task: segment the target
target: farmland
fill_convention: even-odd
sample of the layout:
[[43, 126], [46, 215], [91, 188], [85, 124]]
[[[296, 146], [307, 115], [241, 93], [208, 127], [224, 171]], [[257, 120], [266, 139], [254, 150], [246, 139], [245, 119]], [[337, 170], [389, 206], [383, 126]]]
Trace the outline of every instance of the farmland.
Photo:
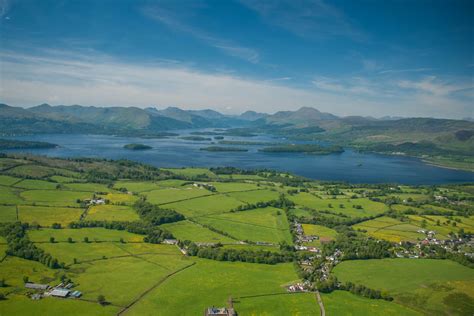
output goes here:
[[[382, 186], [349, 186], [310, 181], [285, 174], [258, 173], [252, 174], [220, 174], [218, 169], [191, 168], [175, 169], [150, 169], [138, 164], [126, 165], [131, 170], [121, 174], [121, 165], [110, 162], [17, 157], [0, 159], [0, 165], [9, 166], [0, 176], [0, 272], [1, 287], [0, 315], [25, 314], [118, 315], [200, 315], [209, 306], [227, 306], [230, 297], [238, 315], [317, 315], [321, 312], [315, 293], [319, 289], [327, 315], [412, 315], [431, 314], [462, 315], [472, 313], [474, 276], [470, 261], [462, 253], [473, 252], [468, 239], [474, 231], [471, 196], [463, 186], [438, 189], [403, 186], [393, 189]], [[25, 287], [25, 281], [56, 286], [64, 280], [73, 284], [72, 291], [81, 291], [81, 298], [59, 299]], [[434, 197], [449, 191], [449, 196], [462, 196], [463, 200], [435, 202]], [[365, 288], [365, 292], [343, 287], [348, 281]], [[94, 179], [92, 175], [97, 168], [110, 175]], [[335, 277], [341, 283], [341, 288], [330, 288]], [[441, 244], [453, 252], [437, 252]], [[300, 290], [291, 290], [295, 285], [301, 286]], [[35, 292], [41, 299], [33, 300]], [[423, 256], [436, 259], [419, 259]]]

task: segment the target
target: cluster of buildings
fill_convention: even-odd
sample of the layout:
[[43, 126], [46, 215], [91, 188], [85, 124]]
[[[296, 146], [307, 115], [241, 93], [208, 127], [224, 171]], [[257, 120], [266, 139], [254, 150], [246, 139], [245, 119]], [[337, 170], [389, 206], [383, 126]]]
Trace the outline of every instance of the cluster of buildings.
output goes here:
[[52, 287], [46, 284], [40, 284], [28, 282], [25, 284], [25, 288], [36, 291], [36, 292], [31, 295], [31, 299], [37, 300], [42, 298], [52, 296], [50, 297], [69, 298], [78, 298], [82, 296], [82, 292], [75, 290], [71, 290], [74, 285], [73, 283], [66, 283], [68, 284], [61, 283], [56, 286]]
[[310, 242], [314, 241], [319, 239], [319, 237], [314, 235], [305, 235], [304, 232], [302, 225], [295, 220], [293, 224], [296, 234], [295, 249], [301, 251], [307, 251], [315, 253], [318, 253], [320, 250], [316, 247], [309, 246], [303, 245], [303, 243]]
[[290, 285], [287, 287], [287, 291], [291, 293], [300, 292], [304, 292], [311, 291], [311, 284], [308, 280], [304, 280], [306, 281]]
[[85, 203], [89, 205], [102, 205], [106, 204], [106, 200], [103, 198], [99, 197], [99, 198], [88, 199], [84, 200]]
[[233, 305], [233, 301], [232, 297], [229, 297], [228, 302], [228, 307], [214, 307], [214, 306], [206, 308], [204, 312], [204, 316], [237, 316], [237, 314], [234, 309]]
[[208, 190], [213, 192], [217, 190], [216, 189], [215, 186], [207, 183], [195, 183], [197, 182], [193, 183], [193, 186], [199, 188]]

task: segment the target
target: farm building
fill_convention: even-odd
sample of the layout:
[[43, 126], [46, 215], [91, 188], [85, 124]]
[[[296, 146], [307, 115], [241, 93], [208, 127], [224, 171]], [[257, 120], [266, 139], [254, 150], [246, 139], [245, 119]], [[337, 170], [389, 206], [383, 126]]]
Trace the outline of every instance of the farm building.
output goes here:
[[55, 288], [50, 294], [51, 296], [64, 298], [68, 296], [70, 292], [68, 289], [60, 288]]
[[233, 308], [228, 308], [222, 307], [218, 308], [214, 307], [208, 307], [205, 312], [205, 316], [235, 316], [236, 314]]
[[174, 245], [178, 243], [179, 242], [175, 239], [164, 239], [163, 242], [165, 244]]
[[45, 290], [49, 288], [49, 285], [43, 284], [30, 283], [26, 283], [25, 286], [25, 288], [37, 290]]

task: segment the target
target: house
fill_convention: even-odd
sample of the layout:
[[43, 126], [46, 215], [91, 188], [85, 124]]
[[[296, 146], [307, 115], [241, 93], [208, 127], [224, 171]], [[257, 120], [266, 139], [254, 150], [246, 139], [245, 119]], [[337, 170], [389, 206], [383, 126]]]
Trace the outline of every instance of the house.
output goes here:
[[164, 239], [163, 242], [163, 244], [174, 245], [175, 245], [179, 242], [175, 239]]
[[71, 293], [71, 296], [75, 298], [78, 298], [82, 296], [82, 293], [79, 291], [75, 291]]
[[47, 290], [49, 287], [49, 285], [43, 284], [29, 283], [25, 283], [25, 288], [36, 290]]
[[236, 315], [233, 309], [229, 309], [224, 307], [217, 308], [215, 307], [209, 307], [211, 308], [207, 308], [205, 312], [205, 316], [232, 316]]
[[55, 288], [54, 290], [50, 292], [50, 294], [51, 296], [64, 298], [68, 296], [70, 294], [70, 290], [62, 288]]

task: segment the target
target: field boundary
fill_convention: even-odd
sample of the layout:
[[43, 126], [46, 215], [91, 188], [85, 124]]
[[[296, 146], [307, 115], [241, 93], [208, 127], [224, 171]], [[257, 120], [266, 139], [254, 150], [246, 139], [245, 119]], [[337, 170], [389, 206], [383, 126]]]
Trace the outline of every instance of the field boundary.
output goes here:
[[160, 279], [159, 282], [154, 285], [141, 294], [133, 301], [126, 306], [120, 311], [117, 314], [117, 316], [123, 315], [125, 313], [134, 305], [140, 300], [163, 283], [168, 279], [174, 275], [178, 273], [195, 265], [196, 263], [197, 262], [192, 262], [192, 263], [169, 274]]

